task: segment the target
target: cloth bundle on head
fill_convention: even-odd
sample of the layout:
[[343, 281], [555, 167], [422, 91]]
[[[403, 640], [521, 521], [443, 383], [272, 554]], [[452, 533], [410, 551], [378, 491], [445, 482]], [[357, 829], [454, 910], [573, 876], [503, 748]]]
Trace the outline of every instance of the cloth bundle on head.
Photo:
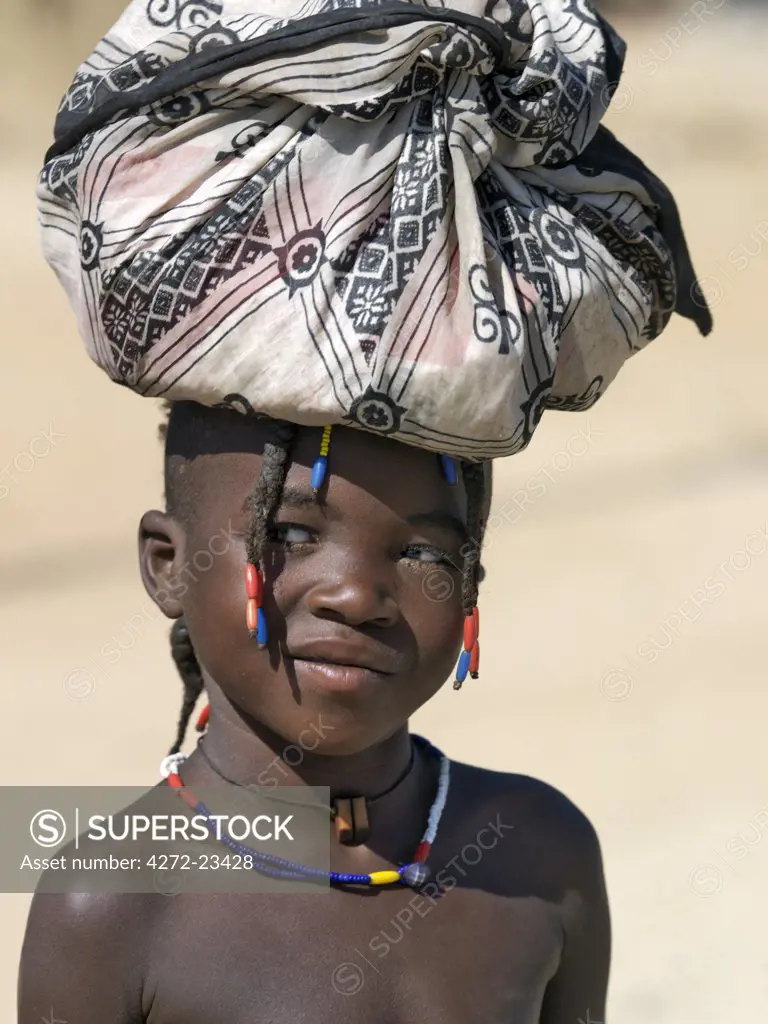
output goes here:
[[70, 296], [90, 356], [116, 381], [144, 395], [226, 405], [308, 425], [348, 424], [473, 461], [511, 454], [526, 446], [545, 408], [584, 410], [596, 401], [627, 358], [660, 333], [675, 310], [708, 332], [711, 318], [692, 271], [674, 201], [664, 186], [600, 124], [620, 76], [625, 46], [583, 0], [427, 0], [135, 0], [82, 67], [63, 102], [38, 190], [44, 250]]

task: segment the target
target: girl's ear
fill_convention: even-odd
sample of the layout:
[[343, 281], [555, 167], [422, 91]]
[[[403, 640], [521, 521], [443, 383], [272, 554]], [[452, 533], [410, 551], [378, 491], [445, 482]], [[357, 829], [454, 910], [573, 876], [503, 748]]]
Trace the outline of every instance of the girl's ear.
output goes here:
[[178, 579], [183, 565], [185, 542], [185, 531], [179, 522], [167, 513], [153, 510], [143, 514], [139, 528], [139, 557], [141, 577], [147, 593], [168, 618], [177, 619], [183, 615], [182, 599], [186, 590], [186, 585]]

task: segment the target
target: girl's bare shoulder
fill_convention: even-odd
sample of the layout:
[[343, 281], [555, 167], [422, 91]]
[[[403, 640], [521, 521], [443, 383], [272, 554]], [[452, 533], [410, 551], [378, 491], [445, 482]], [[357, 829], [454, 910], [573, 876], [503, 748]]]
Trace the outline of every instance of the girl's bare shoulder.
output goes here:
[[56, 1019], [76, 1021], [80, 1024], [102, 1024], [106, 1020], [118, 1024], [132, 1024], [143, 1019], [144, 981], [146, 970], [143, 951], [148, 948], [147, 938], [160, 907], [160, 897], [142, 894], [66, 893], [38, 892], [33, 898], [27, 923], [20, 964], [18, 993], [19, 1005], [19, 1024], [38, 1024], [54, 1011]]
[[544, 858], [550, 870], [571, 874], [586, 872], [590, 874], [601, 870], [601, 857], [599, 840], [594, 826], [585, 812], [563, 792], [545, 781], [523, 774], [494, 771], [459, 762], [452, 764], [452, 796], [461, 813], [479, 826], [484, 819], [492, 825], [500, 836], [514, 837], [513, 846], [538, 861]]

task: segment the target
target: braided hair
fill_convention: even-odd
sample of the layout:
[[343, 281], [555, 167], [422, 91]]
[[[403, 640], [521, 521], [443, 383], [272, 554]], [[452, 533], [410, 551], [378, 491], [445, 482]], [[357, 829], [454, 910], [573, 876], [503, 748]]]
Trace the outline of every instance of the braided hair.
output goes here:
[[468, 541], [463, 549], [462, 586], [461, 591], [463, 612], [471, 616], [473, 608], [477, 605], [480, 577], [480, 554], [486, 519], [486, 478], [484, 466], [474, 463], [462, 463], [462, 475], [467, 497], [467, 523]]
[[[261, 471], [253, 492], [247, 502], [251, 517], [246, 539], [247, 560], [256, 567], [262, 563], [270, 519], [278, 508], [287, 472], [290, 454], [297, 430], [296, 425], [282, 420], [273, 420], [264, 448]], [[463, 561], [461, 594], [464, 613], [470, 615], [477, 602], [480, 574], [480, 553], [488, 508], [489, 490], [486, 486], [486, 475], [482, 465], [462, 463], [462, 474], [467, 496], [468, 542], [462, 547]], [[171, 652], [183, 684], [183, 696], [175, 740], [168, 754], [177, 754], [183, 744], [191, 716], [204, 687], [203, 677], [185, 619], [181, 617], [173, 623], [170, 633]], [[168, 421], [160, 426], [160, 439], [167, 441]], [[170, 417], [174, 403], [165, 403]], [[170, 491], [166, 477], [166, 495]]]

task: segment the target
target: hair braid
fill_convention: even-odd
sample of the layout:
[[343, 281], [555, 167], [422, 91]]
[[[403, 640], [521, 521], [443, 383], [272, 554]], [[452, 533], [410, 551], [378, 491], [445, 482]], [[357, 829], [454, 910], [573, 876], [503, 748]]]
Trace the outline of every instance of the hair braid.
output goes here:
[[465, 615], [470, 615], [477, 604], [479, 583], [480, 557], [484, 528], [485, 484], [485, 471], [482, 464], [474, 463], [462, 463], [462, 474], [467, 497], [467, 526], [469, 537], [463, 566], [462, 583], [462, 604]]
[[277, 420], [272, 423], [270, 435], [264, 446], [262, 466], [258, 482], [249, 502], [251, 520], [246, 539], [246, 547], [248, 562], [257, 566], [261, 563], [267, 538], [268, 523], [279, 503], [285, 479], [290, 451], [297, 430], [297, 426], [286, 421]]
[[183, 683], [184, 693], [175, 742], [168, 754], [174, 754], [179, 751], [184, 741], [188, 724], [196, 703], [204, 688], [202, 672], [194, 650], [185, 618], [181, 617], [173, 623], [170, 633], [171, 652]]

